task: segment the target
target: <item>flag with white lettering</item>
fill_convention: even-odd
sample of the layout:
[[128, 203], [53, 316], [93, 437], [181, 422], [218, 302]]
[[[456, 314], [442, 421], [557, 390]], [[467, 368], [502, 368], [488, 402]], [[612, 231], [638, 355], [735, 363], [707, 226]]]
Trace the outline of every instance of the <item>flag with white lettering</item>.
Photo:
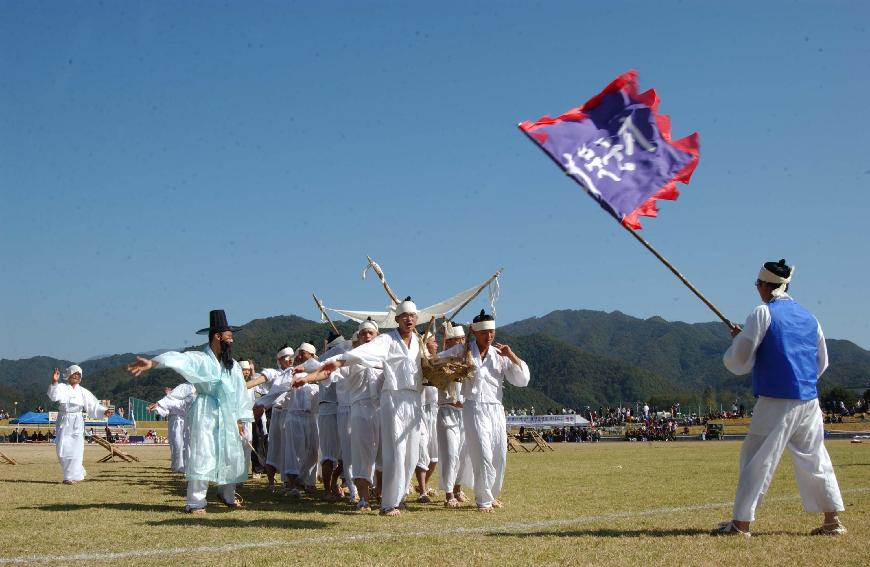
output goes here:
[[545, 115], [536, 122], [524, 121], [518, 127], [526, 134], [593, 198], [622, 224], [633, 229], [640, 229], [639, 216], [656, 217], [658, 210], [656, 201], [660, 199], [676, 200], [679, 194], [675, 182], [688, 183], [699, 159], [699, 141], [697, 132], [672, 142], [670, 132], [670, 117], [658, 113], [659, 99], [653, 88], [641, 94], [637, 92], [637, 72], [632, 70], [618, 77], [600, 93], [581, 106], [570, 110], [555, 119]]

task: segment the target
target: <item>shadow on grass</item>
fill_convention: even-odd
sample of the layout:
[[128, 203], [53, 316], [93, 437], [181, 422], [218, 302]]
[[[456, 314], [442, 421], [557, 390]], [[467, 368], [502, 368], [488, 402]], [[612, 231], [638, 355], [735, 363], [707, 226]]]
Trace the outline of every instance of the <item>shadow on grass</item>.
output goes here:
[[78, 504], [73, 503], [63, 504], [49, 504], [38, 506], [26, 506], [18, 507], [19, 510], [36, 510], [50, 512], [72, 512], [89, 509], [116, 510], [138, 512], [163, 512], [180, 511], [181, 507], [177, 505], [126, 503], [112, 502], [110, 503], [100, 503]]
[[521, 538], [548, 537], [600, 537], [604, 538], [639, 537], [663, 537], [708, 535], [710, 530], [694, 528], [662, 529], [623, 530], [602, 528], [604, 529], [591, 529], [556, 531], [505, 532], [493, 532], [486, 535], [493, 537], [510, 537]]
[[[330, 522], [290, 519], [268, 519], [258, 518], [247, 520], [237, 515], [243, 515], [244, 511], [234, 512], [228, 512], [220, 515], [210, 511], [204, 516], [196, 516], [186, 515], [182, 517], [163, 520], [145, 522], [144, 524], [152, 527], [169, 526], [193, 526], [229, 528], [266, 528], [289, 529], [316, 529], [330, 527], [337, 523]], [[234, 517], [226, 517], [230, 513], [234, 514]]]
[[55, 481], [37, 480], [23, 480], [9, 479], [7, 480], [0, 480], [0, 483], [25, 484], [38, 484], [61, 485], [63, 482], [59, 480]]

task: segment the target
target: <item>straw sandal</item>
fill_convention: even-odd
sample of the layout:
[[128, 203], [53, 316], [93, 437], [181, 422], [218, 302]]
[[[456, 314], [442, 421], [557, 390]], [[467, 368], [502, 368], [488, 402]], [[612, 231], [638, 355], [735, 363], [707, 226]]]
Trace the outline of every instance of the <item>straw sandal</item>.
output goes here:
[[198, 515], [203, 515], [207, 513], [206, 508], [193, 508], [190, 506], [185, 506], [182, 511], [187, 514]]
[[242, 509], [245, 507], [243, 498], [237, 493], [234, 493], [233, 497], [234, 499], [232, 503], [222, 500], [227, 507], [231, 509]]
[[392, 508], [394, 509], [386, 510], [381, 509], [380, 514], [382, 516], [396, 517], [401, 515], [401, 511], [397, 508]]
[[825, 523], [809, 532], [812, 535], [823, 535], [836, 536], [848, 534], [847, 528], [838, 521], [831, 523]]
[[447, 508], [456, 508], [460, 507], [460, 505], [459, 501], [455, 498], [449, 498], [451, 499], [445, 501], [444, 503], [444, 507]]

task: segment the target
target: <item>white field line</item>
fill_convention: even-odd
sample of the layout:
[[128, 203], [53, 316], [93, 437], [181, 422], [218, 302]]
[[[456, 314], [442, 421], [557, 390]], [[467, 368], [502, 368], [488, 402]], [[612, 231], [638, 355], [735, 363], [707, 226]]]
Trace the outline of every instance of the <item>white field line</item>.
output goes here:
[[[510, 531], [524, 531], [642, 517], [731, 507], [734, 502], [715, 502], [679, 507], [665, 507], [643, 510], [616, 512], [598, 515], [520, 523], [518, 522], [476, 527], [458, 527], [454, 528], [411, 531], [383, 531], [354, 534], [341, 534], [281, 540], [188, 547], [156, 548], [114, 552], [88, 553], [65, 555], [35, 555], [11, 557], [0, 557], [0, 564], [96, 561], [111, 561], [120, 559], [225, 553], [253, 549], [266, 549], [307, 544], [351, 543], [363, 541], [454, 535], [495, 533]], [[765, 502], [784, 502], [800, 500], [799, 496], [768, 497]], [[870, 493], [870, 487], [841, 490], [842, 494]], [[385, 524], [390, 521], [381, 519]]]

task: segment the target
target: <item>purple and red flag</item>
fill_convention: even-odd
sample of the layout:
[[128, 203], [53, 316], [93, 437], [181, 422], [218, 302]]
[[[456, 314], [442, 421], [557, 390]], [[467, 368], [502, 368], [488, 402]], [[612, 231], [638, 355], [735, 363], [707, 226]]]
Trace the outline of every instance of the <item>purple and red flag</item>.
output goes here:
[[699, 141], [697, 132], [676, 141], [671, 140], [669, 116], [658, 113], [659, 99], [653, 89], [637, 94], [637, 71], [631, 70], [618, 77], [600, 93], [581, 106], [570, 110], [556, 118], [545, 116], [535, 122], [525, 121], [518, 126], [525, 133], [610, 214], [627, 227], [640, 230], [639, 216], [656, 217], [658, 210], [656, 203], [658, 199], [676, 200], [679, 194], [675, 182], [688, 183], [699, 159]]

